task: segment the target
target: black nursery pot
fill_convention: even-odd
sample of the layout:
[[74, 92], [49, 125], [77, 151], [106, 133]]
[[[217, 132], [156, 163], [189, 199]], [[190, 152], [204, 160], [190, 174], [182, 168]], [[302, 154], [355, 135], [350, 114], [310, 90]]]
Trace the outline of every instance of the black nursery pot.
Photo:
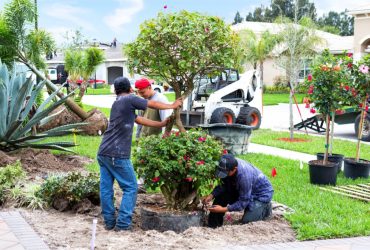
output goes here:
[[180, 233], [191, 227], [199, 227], [203, 226], [204, 222], [204, 215], [202, 211], [194, 212], [184, 212], [181, 214], [172, 214], [168, 212], [158, 212], [153, 210], [149, 208], [143, 207], [145, 208], [141, 208], [140, 215], [141, 213], [141, 228], [144, 230], [156, 230], [162, 232], [171, 230], [175, 232]]
[[344, 161], [344, 173], [345, 177], [353, 179], [362, 178], [369, 178], [370, 161], [369, 161], [362, 159], [361, 158], [359, 162], [356, 162], [356, 159], [352, 158], [345, 158]]
[[[328, 155], [328, 160], [331, 162], [335, 162], [339, 163], [337, 171], [337, 173], [341, 172], [341, 167], [343, 163], [344, 155], [338, 154], [331, 154], [333, 155]], [[324, 158], [324, 153], [317, 153], [317, 160], [323, 160]]]
[[323, 165], [323, 161], [321, 160], [313, 160], [308, 162], [309, 167], [310, 179], [310, 183], [314, 184], [323, 185], [336, 185], [337, 175], [337, 170], [339, 163], [333, 162], [328, 162], [328, 164], [327, 165]]

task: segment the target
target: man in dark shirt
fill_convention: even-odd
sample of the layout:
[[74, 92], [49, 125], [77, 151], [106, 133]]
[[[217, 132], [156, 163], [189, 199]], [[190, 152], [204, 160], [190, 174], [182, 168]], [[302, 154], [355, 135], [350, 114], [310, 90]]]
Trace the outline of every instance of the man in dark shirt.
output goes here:
[[[166, 104], [149, 100], [149, 101], [131, 94], [133, 90], [128, 79], [124, 77], [118, 77], [114, 82], [115, 91], [117, 98], [112, 106], [108, 128], [104, 134], [103, 139], [100, 145], [97, 158], [100, 166], [100, 193], [102, 212], [105, 224], [105, 228], [109, 230], [115, 228], [115, 230], [129, 230], [131, 227], [132, 215], [135, 206], [137, 194], [137, 183], [135, 173], [130, 158], [132, 137], [134, 122], [147, 126], [162, 127], [167, 124], [167, 120], [159, 122], [150, 120], [136, 115], [135, 110], [145, 110], [147, 107], [157, 109], [174, 109], [182, 105], [182, 100], [177, 100], [172, 104]], [[123, 192], [121, 204], [119, 210], [118, 216], [116, 219], [113, 199], [114, 195], [113, 186], [114, 181], [116, 179]]]
[[212, 193], [203, 199], [203, 204], [207, 204], [214, 199], [213, 204], [209, 209], [210, 212], [208, 222], [209, 227], [215, 228], [223, 225], [223, 218], [226, 212], [239, 211], [245, 210], [242, 220], [243, 223], [246, 223], [265, 219], [271, 215], [271, 200], [274, 192], [271, 184], [265, 175], [258, 169], [249, 163], [237, 158], [230, 154], [222, 155], [216, 174], [221, 180], [222, 184], [216, 187], [212, 192]]

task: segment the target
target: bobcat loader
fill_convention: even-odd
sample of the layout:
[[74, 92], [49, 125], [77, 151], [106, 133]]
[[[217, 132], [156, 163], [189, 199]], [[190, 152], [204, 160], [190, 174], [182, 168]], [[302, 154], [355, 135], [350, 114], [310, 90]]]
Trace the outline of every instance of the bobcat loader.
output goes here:
[[258, 129], [261, 124], [262, 96], [262, 89], [259, 72], [255, 70], [251, 70], [239, 75], [238, 71], [233, 69], [227, 69], [216, 77], [199, 76], [195, 81], [195, 86], [193, 91], [189, 97], [184, 100], [183, 107], [181, 114], [181, 119], [185, 127], [188, 128], [211, 124], [219, 123], [248, 125]]

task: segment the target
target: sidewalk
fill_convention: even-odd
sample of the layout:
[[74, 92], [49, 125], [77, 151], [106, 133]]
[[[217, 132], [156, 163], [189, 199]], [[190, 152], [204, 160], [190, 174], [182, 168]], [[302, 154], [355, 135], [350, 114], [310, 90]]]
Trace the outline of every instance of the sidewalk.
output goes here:
[[48, 247], [41, 239], [26, 221], [22, 217], [19, 212], [0, 212], [0, 250], [48, 250]]
[[270, 155], [277, 156], [293, 160], [302, 160], [302, 162], [307, 163], [311, 160], [315, 160], [317, 156], [313, 155], [287, 150], [259, 144], [250, 143], [248, 146], [248, 152], [251, 153], [261, 153]]

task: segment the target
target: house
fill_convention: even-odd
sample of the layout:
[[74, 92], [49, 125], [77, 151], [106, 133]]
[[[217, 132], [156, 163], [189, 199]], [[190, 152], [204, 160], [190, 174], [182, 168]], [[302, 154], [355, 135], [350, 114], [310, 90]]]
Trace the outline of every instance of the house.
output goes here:
[[370, 4], [367, 4], [367, 5], [348, 11], [348, 14], [352, 15], [354, 18], [354, 37], [353, 42], [354, 58], [357, 59], [361, 58], [364, 54], [369, 53], [370, 53]]
[[[116, 46], [107, 46], [103, 44], [97, 47], [104, 51], [105, 56], [105, 60], [102, 64], [97, 67], [96, 73], [92, 78], [103, 80], [107, 83], [112, 84], [115, 78], [119, 76], [128, 76], [129, 74], [127, 66], [127, 59], [123, 56], [122, 47], [121, 43]], [[48, 67], [52, 67], [56, 68], [59, 64], [64, 64], [64, 53], [58, 53], [57, 55], [46, 61]]]
[[[347, 12], [354, 17], [354, 36], [341, 36], [318, 30], [315, 33], [324, 40], [324, 44], [316, 49], [318, 53], [327, 48], [333, 54], [339, 55], [346, 51], [354, 54], [354, 59], [357, 60], [366, 53], [370, 53], [370, 4], [369, 4]], [[284, 28], [282, 24], [255, 22], [243, 22], [233, 26], [232, 29], [237, 32], [246, 29], [252, 30], [257, 36], [262, 34], [266, 30], [273, 34], [277, 34]], [[285, 76], [285, 71], [277, 65], [275, 56], [272, 56], [264, 61], [264, 84], [267, 86], [272, 86], [277, 79], [281, 76]], [[301, 81], [306, 77], [309, 69], [309, 59], [302, 67], [299, 77]]]

